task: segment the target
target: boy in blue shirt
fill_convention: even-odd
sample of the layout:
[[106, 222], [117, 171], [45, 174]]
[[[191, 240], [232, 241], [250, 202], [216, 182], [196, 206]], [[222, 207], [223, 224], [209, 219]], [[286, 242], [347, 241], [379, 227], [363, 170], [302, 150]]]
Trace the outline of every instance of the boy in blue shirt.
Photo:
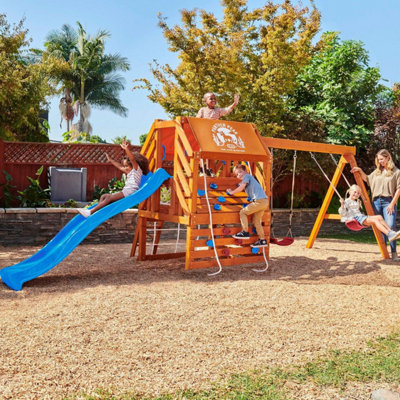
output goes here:
[[242, 231], [232, 236], [238, 239], [249, 239], [250, 237], [248, 230], [248, 215], [253, 215], [253, 223], [256, 229], [259, 240], [252, 244], [251, 247], [267, 247], [268, 245], [265, 239], [264, 231], [262, 225], [262, 218], [265, 211], [268, 207], [268, 201], [267, 196], [258, 181], [254, 177], [247, 173], [246, 165], [239, 164], [235, 166], [233, 173], [242, 181], [236, 189], [228, 189], [227, 192], [230, 196], [240, 192], [245, 191], [248, 196], [252, 201], [240, 211], [240, 219], [242, 227]]

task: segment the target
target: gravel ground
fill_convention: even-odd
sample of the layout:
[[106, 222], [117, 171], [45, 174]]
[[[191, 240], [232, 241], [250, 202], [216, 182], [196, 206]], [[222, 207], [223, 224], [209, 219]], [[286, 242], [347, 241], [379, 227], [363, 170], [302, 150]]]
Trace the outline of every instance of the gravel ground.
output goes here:
[[[212, 382], [249, 369], [297, 364], [325, 355], [330, 349], [363, 349], [367, 340], [388, 334], [399, 327], [400, 281], [400, 265], [381, 259], [378, 246], [319, 238], [312, 249], [305, 249], [306, 238], [299, 238], [289, 247], [272, 245], [269, 272], [255, 273], [254, 266], [230, 267], [213, 277], [207, 275], [208, 270], [184, 271], [184, 259], [139, 262], [129, 257], [130, 244], [81, 245], [61, 264], [43, 276], [25, 284], [22, 291], [16, 293], [0, 283], [0, 399], [59, 399], [75, 393], [92, 391], [97, 388], [113, 388], [115, 394], [126, 392], [157, 394], [185, 388], [205, 388]], [[331, 388], [294, 387], [297, 399], [364, 399], [375, 385], [352, 385], [344, 395]], [[19, 262], [37, 251], [38, 247], [0, 247], [0, 268]]]

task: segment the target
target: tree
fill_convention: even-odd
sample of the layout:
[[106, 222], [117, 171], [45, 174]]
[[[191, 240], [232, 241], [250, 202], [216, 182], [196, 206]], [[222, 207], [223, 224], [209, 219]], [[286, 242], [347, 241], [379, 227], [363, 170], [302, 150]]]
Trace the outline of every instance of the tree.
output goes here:
[[74, 132], [69, 131], [62, 134], [63, 138], [62, 142], [72, 143], [70, 142], [77, 143], [92, 143], [96, 144], [101, 143], [105, 144], [108, 142], [100, 137], [101, 136], [95, 135], [90, 135], [85, 132], [82, 132], [78, 135]]
[[48, 53], [63, 59], [69, 63], [70, 70], [58, 77], [63, 83], [65, 94], [63, 100], [65, 104], [65, 116], [67, 116], [68, 102], [74, 102], [75, 115], [80, 114], [79, 122], [74, 127], [78, 134], [85, 132], [90, 135], [91, 128], [87, 120], [90, 113], [90, 105], [103, 109], [108, 109], [120, 115], [127, 116], [127, 108], [123, 106], [119, 97], [119, 92], [124, 89], [124, 79], [115, 72], [129, 70], [129, 64], [126, 58], [116, 54], [105, 54], [105, 41], [111, 35], [106, 31], [101, 31], [94, 37], [89, 36], [78, 21], [78, 28], [76, 32], [70, 26], [64, 25], [60, 31], [54, 31], [49, 34], [45, 46]]
[[400, 84], [395, 84], [392, 88], [381, 95], [377, 103], [374, 113], [374, 131], [368, 146], [365, 152], [365, 156], [361, 157], [360, 164], [369, 171], [374, 162], [375, 156], [378, 151], [384, 148], [389, 151], [396, 165], [399, 165], [400, 161]]
[[[168, 65], [160, 66], [156, 61], [150, 66], [156, 85], [145, 79], [138, 79], [134, 89], [143, 88], [148, 90], [150, 100], [161, 105], [172, 117], [180, 115], [195, 115], [201, 104], [204, 93], [212, 91], [220, 95], [220, 104], [230, 104], [234, 93], [241, 92], [240, 106], [228, 118], [255, 123], [263, 135], [272, 135], [282, 131], [286, 97], [295, 90], [295, 79], [301, 68], [306, 65], [312, 56], [314, 47], [312, 41], [319, 28], [320, 14], [313, 6], [312, 10], [292, 5], [291, 0], [284, 0], [281, 5], [269, 2], [263, 7], [248, 11], [246, 0], [221, 0], [225, 14], [220, 22], [214, 15], [203, 10], [181, 11], [182, 26], [169, 27], [163, 18], [159, 15], [159, 24], [172, 52], [177, 53], [179, 64], [175, 69]], [[200, 17], [200, 26], [198, 20], [198, 13]]]
[[365, 148], [368, 144], [373, 132], [374, 122], [374, 107], [380, 93], [387, 89], [379, 83], [381, 76], [378, 68], [368, 66], [369, 58], [362, 42], [351, 40], [341, 41], [336, 33], [329, 32], [324, 35], [323, 39], [325, 46], [315, 54], [311, 61], [301, 72], [297, 78], [297, 87], [290, 100], [292, 102], [291, 111], [297, 113], [303, 113], [313, 120], [323, 122], [325, 139], [329, 142], [336, 144], [355, 145]]
[[56, 93], [56, 83], [51, 76], [64, 70], [64, 64], [47, 55], [42, 58], [32, 50], [28, 48], [30, 41], [27, 36], [27, 31], [23, 27], [23, 20], [13, 27], [8, 23], [4, 14], [0, 14], [0, 82], [1, 86], [0, 93], [0, 138], [11, 141], [48, 141], [48, 135], [43, 121], [40, 117], [41, 110], [47, 107], [46, 97]]
[[146, 132], [145, 134], [141, 134], [139, 137], [139, 142], [141, 146], [143, 146], [145, 142], [148, 135]]
[[124, 141], [126, 141], [130, 143], [130, 141], [127, 137], [126, 135], [122, 136], [118, 136], [113, 139], [112, 140], [113, 144], [120, 144]]

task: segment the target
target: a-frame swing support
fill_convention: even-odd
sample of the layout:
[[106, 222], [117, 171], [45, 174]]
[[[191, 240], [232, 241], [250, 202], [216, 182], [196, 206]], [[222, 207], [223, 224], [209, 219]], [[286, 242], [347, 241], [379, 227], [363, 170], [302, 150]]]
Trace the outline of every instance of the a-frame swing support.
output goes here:
[[[327, 214], [328, 208], [334, 194], [334, 188], [336, 188], [345, 166], [348, 162], [352, 168], [358, 166], [355, 159], [356, 147], [335, 145], [328, 144], [284, 139], [268, 138], [263, 138], [263, 144], [269, 148], [278, 148], [282, 149], [322, 153], [337, 154], [341, 155], [339, 162], [334, 174], [315, 222], [307, 243], [306, 248], [312, 248], [321, 226], [324, 219], [335, 219], [340, 220], [340, 214]], [[357, 185], [361, 188], [363, 201], [365, 209], [368, 215], [374, 215], [373, 208], [360, 173], [356, 172], [354, 175]], [[374, 234], [381, 252], [383, 258], [388, 259], [390, 258], [381, 233], [377, 228], [373, 227]]]

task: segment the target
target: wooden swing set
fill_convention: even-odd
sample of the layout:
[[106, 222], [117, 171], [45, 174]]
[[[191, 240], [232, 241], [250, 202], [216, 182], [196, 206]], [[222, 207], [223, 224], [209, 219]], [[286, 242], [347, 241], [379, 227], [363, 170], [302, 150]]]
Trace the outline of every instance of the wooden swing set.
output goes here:
[[[237, 265], [266, 263], [268, 269], [269, 248], [255, 249], [248, 246], [258, 239], [254, 235], [244, 242], [231, 236], [241, 230], [239, 210], [248, 203], [247, 195], [243, 192], [232, 196], [227, 196], [226, 189], [237, 187], [239, 180], [231, 174], [233, 166], [239, 162], [246, 162], [249, 171], [260, 183], [269, 198], [271, 198], [271, 175], [272, 161], [271, 148], [337, 154], [342, 155], [308, 241], [307, 248], [312, 247], [324, 219], [340, 219], [338, 215], [326, 214], [336, 186], [346, 163], [356, 167], [355, 154], [355, 147], [340, 146], [318, 143], [261, 137], [254, 124], [231, 121], [212, 120], [186, 117], [179, 117], [175, 120], [169, 121], [155, 120], [140, 152], [150, 160], [150, 172], [162, 167], [165, 162], [173, 163], [172, 178], [167, 181], [165, 185], [171, 195], [168, 201], [161, 201], [160, 188], [148, 199], [139, 205], [137, 226], [131, 249], [132, 258], [138, 251], [138, 260], [149, 260], [185, 257], [185, 269], [211, 268]], [[171, 222], [186, 226], [186, 251], [157, 253], [165, 222]], [[369, 215], [373, 215], [372, 207], [360, 175], [356, 172], [355, 177], [357, 184], [361, 187], [366, 211]], [[271, 206], [263, 215], [263, 227], [266, 239], [270, 244]], [[373, 229], [384, 259], [389, 257], [380, 232]], [[151, 251], [148, 253], [149, 237], [153, 233]], [[208, 177], [206, 171], [212, 171]]]
[[[312, 248], [320, 229], [324, 219], [329, 219], [340, 220], [341, 216], [338, 214], [328, 214], [327, 211], [341, 176], [342, 176], [345, 165], [349, 164], [351, 168], [358, 166], [355, 159], [356, 147], [350, 146], [344, 146], [321, 143], [271, 138], [263, 138], [263, 142], [270, 148], [276, 148], [299, 151], [306, 151], [312, 153], [320, 153], [337, 154], [341, 156], [332, 179], [330, 180], [330, 184], [308, 240], [306, 247]], [[357, 184], [361, 188], [363, 204], [368, 215], [375, 215], [366, 189], [360, 173], [357, 172], [353, 174]], [[390, 258], [381, 233], [376, 227], [372, 226], [375, 236], [383, 258], [388, 259]], [[355, 230], [359, 230], [359, 224], [352, 222], [347, 225], [349, 229]]]

